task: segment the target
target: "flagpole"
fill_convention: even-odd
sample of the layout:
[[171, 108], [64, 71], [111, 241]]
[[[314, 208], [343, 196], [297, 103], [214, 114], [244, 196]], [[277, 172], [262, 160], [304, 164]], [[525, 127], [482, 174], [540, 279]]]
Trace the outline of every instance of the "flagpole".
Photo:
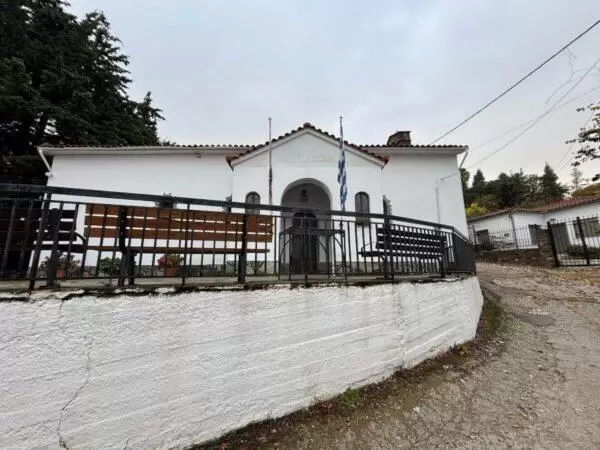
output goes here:
[[339, 118], [340, 128], [340, 155], [338, 165], [338, 181], [340, 190], [339, 190], [341, 209], [343, 211], [345, 211], [345, 207], [347, 192], [347, 186], [345, 162], [344, 142], [343, 131], [343, 118], [340, 114]]
[[269, 130], [269, 145], [268, 160], [269, 172], [268, 176], [269, 194], [269, 205], [272, 206], [273, 202], [272, 181], [273, 183], [272, 160], [272, 118], [270, 117], [268, 118]]

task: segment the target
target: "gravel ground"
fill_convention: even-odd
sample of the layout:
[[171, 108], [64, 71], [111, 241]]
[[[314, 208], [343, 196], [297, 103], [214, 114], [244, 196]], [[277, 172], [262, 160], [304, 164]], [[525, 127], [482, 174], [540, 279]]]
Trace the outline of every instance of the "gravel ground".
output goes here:
[[492, 337], [480, 338], [475, 343], [406, 373], [400, 373], [389, 380], [358, 392], [358, 398], [340, 399], [282, 419], [249, 427], [205, 447], [215, 448], [283, 448], [318, 449], [327, 448], [350, 449], [379, 448], [507, 448], [599, 448], [600, 441], [600, 268], [584, 268], [553, 270], [481, 264], [477, 266], [481, 283], [501, 305], [506, 314], [501, 331]]

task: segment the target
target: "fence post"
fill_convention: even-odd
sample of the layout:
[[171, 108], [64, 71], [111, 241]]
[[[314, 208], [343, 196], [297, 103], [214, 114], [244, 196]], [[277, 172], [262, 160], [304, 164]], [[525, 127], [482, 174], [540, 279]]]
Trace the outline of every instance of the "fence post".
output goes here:
[[[559, 260], [555, 242], [555, 237], [552, 228], [552, 224], [549, 220], [547, 223], [548, 234], [552, 251], [556, 267], [560, 267], [560, 260]], [[539, 246], [541, 250], [542, 242], [538, 242], [538, 248]]]
[[591, 264], [590, 257], [585, 237], [583, 226], [580, 217], [576, 217], [576, 221], [579, 232], [580, 237], [582, 241], [582, 245], [585, 259], [586, 259], [586, 265], [590, 266]]
[[[61, 253], [58, 249], [60, 227], [60, 223], [62, 214], [63, 203], [61, 201], [60, 209], [51, 209], [46, 217], [46, 223], [42, 225], [46, 228], [48, 225], [48, 230], [51, 234], [52, 243], [50, 259], [47, 270], [46, 287], [52, 287], [55, 283], [57, 272], [59, 265]], [[68, 278], [68, 270], [65, 274]]]
[[248, 221], [248, 215], [244, 214], [243, 218], [242, 233], [240, 255], [238, 262], [238, 283], [242, 284], [245, 283], [247, 264], [246, 260], [247, 254], [247, 243]]
[[384, 254], [383, 258], [384, 272], [384, 279], [389, 279], [391, 274], [393, 280], [393, 267], [390, 272], [389, 263], [391, 255], [391, 227], [390, 220], [388, 214], [388, 210], [386, 202], [383, 202], [384, 224]]
[[39, 221], [38, 230], [29, 277], [29, 285], [28, 287], [29, 291], [33, 291], [35, 287], [35, 284], [43, 241], [45, 234], [44, 226], [50, 205], [52, 195], [50, 192], [43, 201], [43, 205]]
[[[124, 287], [126, 275], [130, 275], [131, 262], [130, 259], [132, 257], [126, 244], [127, 224], [127, 207], [120, 207], [118, 213], [118, 246], [122, 256], [119, 273], [118, 286], [120, 288]], [[130, 284], [132, 284], [130, 278]]]

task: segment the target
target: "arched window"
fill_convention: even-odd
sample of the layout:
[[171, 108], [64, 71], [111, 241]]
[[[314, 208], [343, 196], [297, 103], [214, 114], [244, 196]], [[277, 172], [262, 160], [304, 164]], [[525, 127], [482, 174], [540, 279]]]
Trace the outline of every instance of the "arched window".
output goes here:
[[[260, 195], [255, 192], [251, 192], [246, 195], [246, 197], [245, 202], [249, 204], [256, 204], [256, 205], [260, 204]], [[260, 209], [247, 208], [246, 211], [247, 214], [258, 214], [260, 213]]]
[[355, 212], [364, 213], [369, 213], [370, 211], [369, 201], [369, 197], [367, 193], [363, 192], [360, 192], [355, 195]]
[[[370, 213], [369, 197], [367, 193], [363, 192], [360, 192], [355, 195], [355, 212], [360, 213]], [[356, 219], [356, 223], [366, 225], [370, 223], [369, 218], [360, 217]]]
[[[369, 213], [369, 195], [365, 192], [360, 192], [354, 196], [354, 211], [362, 213]], [[359, 225], [369, 225], [369, 217], [357, 217], [355, 222]]]

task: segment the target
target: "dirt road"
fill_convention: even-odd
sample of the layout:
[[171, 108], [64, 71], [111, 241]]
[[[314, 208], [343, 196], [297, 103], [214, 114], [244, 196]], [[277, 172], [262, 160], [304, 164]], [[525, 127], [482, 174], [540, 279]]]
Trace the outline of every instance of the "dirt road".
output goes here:
[[493, 447], [600, 448], [600, 269], [553, 270], [481, 264], [478, 271], [481, 282], [499, 294], [499, 301], [506, 313], [504, 330], [485, 343], [463, 348], [471, 355], [447, 357], [440, 361], [429, 363], [408, 374], [401, 374], [382, 384], [350, 396], [347, 402], [334, 402], [295, 416], [254, 427], [224, 438], [211, 446], [225, 448], [327, 448], [350, 449], [379, 448], [488, 448]]

